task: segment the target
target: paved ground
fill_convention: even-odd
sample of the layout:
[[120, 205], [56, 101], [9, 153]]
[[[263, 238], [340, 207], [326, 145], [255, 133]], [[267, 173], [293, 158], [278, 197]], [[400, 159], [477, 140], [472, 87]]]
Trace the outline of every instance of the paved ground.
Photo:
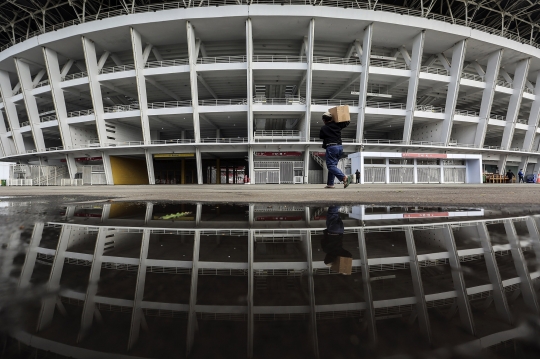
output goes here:
[[401, 204], [478, 205], [523, 205], [540, 204], [540, 185], [530, 184], [434, 185], [353, 185], [344, 190], [340, 184], [334, 190], [324, 189], [322, 185], [175, 185], [133, 186], [95, 186], [73, 187], [0, 187], [0, 196], [51, 196], [57, 199], [69, 200], [69, 197], [89, 196], [93, 198], [130, 201], [139, 200], [169, 200], [195, 202], [281, 203], [317, 203], [368, 204], [378, 203]]

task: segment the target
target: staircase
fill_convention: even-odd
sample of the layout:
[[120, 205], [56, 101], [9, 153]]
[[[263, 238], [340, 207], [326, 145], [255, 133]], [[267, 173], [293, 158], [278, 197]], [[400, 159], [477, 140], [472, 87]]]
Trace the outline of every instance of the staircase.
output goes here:
[[323, 169], [326, 168], [326, 162], [321, 157], [317, 155], [313, 152], [311, 152], [311, 155], [312, 157]]
[[68, 178], [69, 176], [67, 167], [58, 167], [51, 172], [52, 167], [46, 166], [48, 173], [44, 173], [44, 169], [43, 167], [39, 169], [40, 174], [37, 178], [33, 178], [33, 186], [61, 185], [61, 179]]

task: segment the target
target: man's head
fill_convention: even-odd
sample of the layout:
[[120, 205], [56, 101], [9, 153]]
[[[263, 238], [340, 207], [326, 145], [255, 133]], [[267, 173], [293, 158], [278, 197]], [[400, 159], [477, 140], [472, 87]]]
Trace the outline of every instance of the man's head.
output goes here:
[[333, 118], [331, 113], [329, 112], [325, 112], [322, 116], [322, 120], [323, 120], [325, 124], [333, 121]]

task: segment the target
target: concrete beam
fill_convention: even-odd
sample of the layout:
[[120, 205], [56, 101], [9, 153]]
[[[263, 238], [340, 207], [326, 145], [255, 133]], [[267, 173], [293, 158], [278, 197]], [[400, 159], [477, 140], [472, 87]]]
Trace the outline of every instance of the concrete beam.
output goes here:
[[423, 53], [425, 35], [425, 31], [421, 31], [413, 40], [412, 59], [408, 54], [408, 53], [402, 45], [402, 52], [403, 56], [407, 55], [408, 57], [408, 65], [411, 70], [411, 76], [409, 79], [409, 83], [407, 97], [405, 122], [403, 132], [403, 141], [408, 144], [411, 138], [414, 116], [414, 111], [416, 110], [417, 98], [417, 94], [419, 82], [419, 75], [421, 71], [421, 64]]
[[191, 98], [192, 96], [193, 123], [195, 142], [198, 143], [200, 142], [200, 131], [199, 116], [198, 93], [197, 75], [196, 66], [198, 54], [198, 49], [196, 49], [195, 38], [195, 32], [193, 26], [188, 20], [186, 23], [187, 37], [188, 49], [190, 72]]
[[540, 71], [537, 75], [535, 92], [535, 98], [531, 106], [528, 122], [528, 127], [523, 144], [522, 149], [526, 151], [531, 151], [536, 137], [536, 133], [538, 128], [538, 124], [540, 116]]
[[363, 288], [365, 304], [366, 306], [364, 314], [364, 320], [367, 325], [370, 342], [373, 344], [377, 344], [377, 333], [375, 315], [375, 310], [373, 304], [373, 299], [369, 269], [367, 250], [365, 240], [364, 228], [359, 228], [358, 235], [359, 248], [361, 263], [361, 269]]
[[8, 71], [0, 70], [0, 97], [2, 98], [4, 106], [4, 110], [7, 116], [8, 121], [11, 131], [14, 144], [15, 150], [17, 154], [22, 154], [26, 153], [26, 150], [22, 135], [20, 132], [20, 126], [17, 111], [15, 104], [12, 100], [13, 92], [9, 75]]
[[133, 28], [130, 28], [135, 68], [138, 98], [139, 102], [140, 115], [143, 140], [145, 144], [151, 144], [151, 137], [148, 113], [148, 100], [145, 77], [143, 71], [151, 49], [153, 45], [149, 45], [143, 50], [142, 36]]
[[362, 72], [360, 76], [359, 97], [358, 103], [359, 107], [356, 135], [356, 142], [363, 142], [363, 135], [365, 116], [365, 110], [367, 102], [366, 93], [367, 95], [368, 87], [369, 67], [372, 43], [373, 25], [374, 24], [370, 24], [364, 29], [363, 42], [362, 65]]

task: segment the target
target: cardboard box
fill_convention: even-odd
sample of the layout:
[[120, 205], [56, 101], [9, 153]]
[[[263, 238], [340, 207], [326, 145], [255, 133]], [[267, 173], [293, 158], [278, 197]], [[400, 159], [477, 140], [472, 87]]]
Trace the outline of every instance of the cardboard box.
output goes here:
[[333, 262], [332, 263], [331, 270], [345, 275], [351, 275], [352, 271], [352, 258], [348, 257], [337, 257], [335, 261]]
[[350, 115], [349, 108], [348, 104], [343, 106], [339, 106], [329, 109], [329, 111], [332, 115], [334, 123], [335, 122], [349, 122], [350, 120]]

